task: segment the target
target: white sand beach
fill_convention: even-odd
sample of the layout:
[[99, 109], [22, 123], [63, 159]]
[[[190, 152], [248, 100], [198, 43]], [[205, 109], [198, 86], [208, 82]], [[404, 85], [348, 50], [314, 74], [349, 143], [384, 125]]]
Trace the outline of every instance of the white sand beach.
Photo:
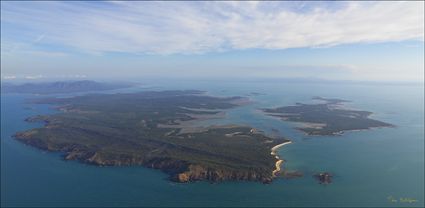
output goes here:
[[277, 169], [273, 170], [272, 174], [275, 178], [280, 171], [282, 169], [280, 168], [284, 161], [285, 160], [280, 159], [278, 155], [277, 154], [277, 150], [281, 147], [285, 145], [293, 143], [291, 141], [287, 141], [287, 142], [282, 143], [271, 148], [271, 155], [275, 156], [276, 160], [277, 158], [276, 165], [275, 163], [276, 168]]

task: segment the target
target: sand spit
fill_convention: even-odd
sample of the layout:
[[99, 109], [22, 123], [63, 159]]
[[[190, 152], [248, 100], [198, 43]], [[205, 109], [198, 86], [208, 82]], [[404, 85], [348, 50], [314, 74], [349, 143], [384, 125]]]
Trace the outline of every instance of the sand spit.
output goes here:
[[272, 174], [275, 178], [280, 171], [282, 169], [280, 168], [284, 161], [285, 160], [280, 159], [278, 155], [277, 154], [277, 150], [281, 147], [285, 145], [293, 143], [291, 141], [287, 141], [287, 142], [282, 143], [273, 147], [272, 149], [271, 147], [271, 155], [275, 156], [275, 157], [277, 160], [275, 164], [276, 168], [277, 169], [273, 170]]

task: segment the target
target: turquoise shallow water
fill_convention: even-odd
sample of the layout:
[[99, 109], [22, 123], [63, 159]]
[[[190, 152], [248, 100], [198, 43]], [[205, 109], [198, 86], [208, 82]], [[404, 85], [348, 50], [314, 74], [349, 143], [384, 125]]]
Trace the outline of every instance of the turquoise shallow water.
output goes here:
[[[306, 174], [303, 178], [288, 180], [277, 180], [269, 185], [251, 182], [228, 182], [217, 184], [202, 182], [187, 184], [175, 184], [166, 180], [167, 176], [159, 171], [140, 167], [97, 167], [70, 161], [61, 160], [60, 154], [44, 152], [17, 142], [11, 136], [16, 132], [41, 125], [23, 121], [28, 116], [55, 112], [45, 105], [26, 105], [25, 100], [34, 96], [10, 94], [1, 95], [1, 206], [211, 206], [390, 206], [424, 206], [424, 85], [364, 85], [348, 84], [256, 82], [233, 83], [189, 82], [154, 82], [150, 83], [150, 90], [179, 89], [196, 89], [207, 90], [210, 94], [223, 96], [236, 95], [245, 95], [251, 92], [259, 92], [265, 94], [251, 97], [255, 102], [249, 105], [230, 110], [226, 119], [208, 121], [199, 125], [231, 123], [240, 123], [250, 125], [270, 133], [273, 128], [279, 130], [280, 134], [293, 140], [292, 144], [284, 146], [278, 153], [288, 161], [284, 164], [287, 168], [301, 170]], [[293, 128], [295, 124], [282, 122], [274, 118], [265, 116], [258, 112], [257, 108], [289, 105], [299, 102], [310, 102], [312, 96], [332, 97], [352, 100], [349, 107], [373, 111], [373, 117], [396, 125], [396, 128], [385, 128], [354, 132], [348, 132], [342, 136], [332, 137], [317, 137], [306, 136]], [[327, 186], [319, 185], [310, 175], [318, 171], [329, 171], [335, 174], [334, 182]], [[414, 203], [398, 202], [390, 202], [387, 197], [416, 199]], [[142, 89], [124, 90], [137, 91]]]

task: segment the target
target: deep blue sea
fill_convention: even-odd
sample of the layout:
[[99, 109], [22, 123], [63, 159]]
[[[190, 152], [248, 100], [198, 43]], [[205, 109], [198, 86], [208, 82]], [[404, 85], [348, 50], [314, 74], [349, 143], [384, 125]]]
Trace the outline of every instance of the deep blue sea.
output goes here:
[[[424, 85], [332, 83], [284, 82], [213, 82], [189, 81], [185, 82], [153, 81], [145, 81], [145, 85], [138, 88], [111, 91], [107, 93], [149, 90], [192, 89], [206, 90], [210, 95], [223, 96], [237, 95], [246, 97], [251, 91], [263, 94], [249, 97], [255, 102], [248, 105], [229, 110], [225, 119], [211, 120], [198, 125], [234, 123], [251, 125], [272, 134], [276, 128], [280, 135], [290, 139], [294, 142], [279, 149], [279, 155], [285, 159], [285, 168], [301, 170], [306, 176], [295, 179], [279, 179], [268, 185], [254, 182], [227, 182], [215, 184], [200, 182], [185, 184], [173, 183], [167, 180], [167, 175], [160, 171], [141, 167], [100, 167], [83, 164], [73, 161], [63, 161], [59, 153], [48, 153], [18, 142], [11, 137], [15, 132], [41, 126], [41, 124], [24, 122], [24, 119], [32, 115], [58, 113], [49, 106], [29, 104], [25, 101], [37, 95], [1, 94], [1, 206], [178, 206], [234, 206], [238, 207], [259, 206], [396, 206], [424, 206]], [[381, 128], [364, 131], [348, 132], [341, 136], [306, 136], [294, 128], [296, 124], [282, 121], [259, 113], [258, 108], [292, 105], [298, 102], [312, 102], [312, 96], [319, 96], [352, 100], [345, 106], [374, 112], [373, 118], [394, 124], [396, 128]], [[311, 175], [320, 171], [332, 172], [335, 176], [331, 185], [320, 185]]]

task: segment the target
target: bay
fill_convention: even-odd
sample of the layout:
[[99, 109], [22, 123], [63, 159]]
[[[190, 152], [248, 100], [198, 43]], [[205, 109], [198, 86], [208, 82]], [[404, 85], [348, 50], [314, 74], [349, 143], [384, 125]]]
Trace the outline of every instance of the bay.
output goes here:
[[[32, 115], [56, 113], [50, 106], [28, 104], [26, 100], [36, 97], [35, 95], [9, 94], [1, 94], [1, 206], [234, 206], [238, 207], [261, 206], [424, 206], [424, 85], [332, 83], [283, 82], [247, 82], [171, 81], [145, 80], [146, 86], [139, 88], [111, 91], [106, 93], [131, 92], [143, 90], [192, 89], [204, 90], [215, 96], [248, 96], [254, 101], [252, 104], [229, 110], [225, 119], [209, 120], [198, 125], [204, 125], [234, 123], [251, 125], [273, 135], [277, 129], [280, 135], [290, 139], [294, 142], [279, 149], [279, 155], [286, 160], [285, 168], [302, 171], [306, 175], [301, 178], [287, 180], [279, 179], [268, 185], [252, 182], [227, 182], [215, 184], [200, 182], [185, 184], [173, 183], [167, 180], [167, 175], [159, 171], [141, 167], [97, 167], [76, 162], [62, 160], [59, 153], [48, 153], [20, 143], [12, 138], [13, 133], [41, 126], [41, 124], [24, 122], [24, 119]], [[341, 136], [307, 136], [293, 128], [297, 124], [281, 121], [263, 114], [257, 109], [262, 108], [292, 105], [298, 102], [312, 102], [312, 96], [319, 96], [352, 100], [346, 105], [351, 108], [373, 111], [373, 118], [394, 124], [396, 128], [383, 128], [361, 131], [347, 132]], [[319, 185], [311, 174], [322, 171], [332, 172], [335, 176], [332, 185]], [[418, 201], [410, 203], [400, 202], [400, 197]], [[252, 92], [259, 93], [253, 97]]]

